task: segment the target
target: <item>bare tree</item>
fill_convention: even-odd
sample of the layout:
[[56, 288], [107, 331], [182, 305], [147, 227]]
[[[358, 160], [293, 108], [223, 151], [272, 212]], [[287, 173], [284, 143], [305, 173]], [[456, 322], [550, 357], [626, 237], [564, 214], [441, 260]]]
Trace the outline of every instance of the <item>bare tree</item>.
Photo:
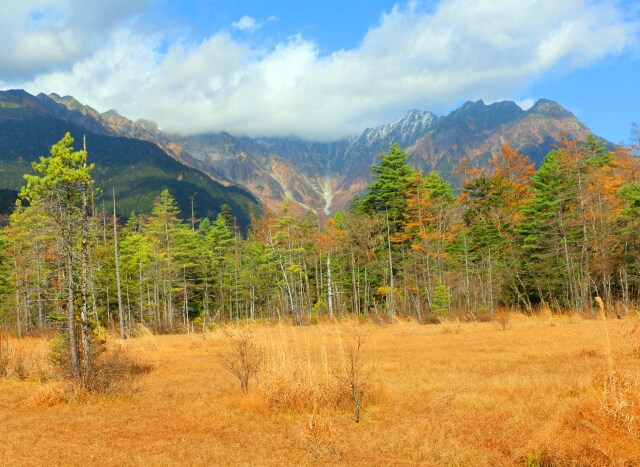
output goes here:
[[360, 414], [363, 404], [365, 395], [370, 387], [370, 370], [366, 367], [363, 355], [362, 348], [367, 338], [360, 332], [356, 332], [352, 344], [347, 348], [342, 366], [335, 370], [334, 375], [342, 389], [347, 391], [350, 399], [353, 404], [354, 418], [354, 422], [358, 423], [360, 420]]
[[231, 331], [225, 331], [225, 334], [227, 347], [226, 351], [218, 356], [218, 360], [223, 368], [230, 372], [239, 380], [242, 392], [248, 392], [250, 379], [256, 379], [259, 370], [263, 362], [263, 352], [256, 343], [254, 334], [249, 331], [239, 331], [235, 333]]

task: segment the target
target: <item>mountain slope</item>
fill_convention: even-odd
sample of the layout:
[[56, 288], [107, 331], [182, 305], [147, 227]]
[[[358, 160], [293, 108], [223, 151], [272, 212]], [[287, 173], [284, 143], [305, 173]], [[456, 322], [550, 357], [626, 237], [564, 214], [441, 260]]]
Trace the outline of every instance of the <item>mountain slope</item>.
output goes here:
[[82, 135], [86, 135], [89, 160], [96, 166], [92, 173], [98, 187], [103, 189], [105, 202], [110, 203], [111, 189], [115, 188], [120, 213], [127, 216], [131, 211], [150, 212], [155, 198], [164, 188], [168, 188], [176, 199], [184, 217], [191, 217], [191, 196], [194, 200], [196, 217], [215, 216], [223, 203], [229, 204], [241, 227], [248, 225], [251, 210], [259, 211], [257, 200], [249, 193], [238, 187], [225, 187], [204, 174], [171, 158], [156, 145], [147, 141], [116, 136], [114, 131], [102, 126], [101, 120], [79, 111], [67, 112], [52, 99], [49, 103], [42, 94], [36, 98], [23, 91], [0, 91], [0, 188], [17, 190], [23, 183], [22, 174], [32, 171], [29, 163], [41, 155], [48, 155], [51, 148], [68, 130], [80, 145]]
[[590, 132], [586, 126], [558, 104], [547, 100], [540, 100], [526, 112], [512, 102], [502, 102], [486, 105], [482, 101], [468, 102], [445, 117], [441, 118], [436, 126], [407, 149], [412, 163], [426, 170], [438, 170], [453, 180], [452, 171], [463, 158], [478, 167], [488, 167], [488, 162], [501, 145], [505, 142], [520, 152], [527, 155], [538, 165], [551, 149], [564, 138], [584, 141]]

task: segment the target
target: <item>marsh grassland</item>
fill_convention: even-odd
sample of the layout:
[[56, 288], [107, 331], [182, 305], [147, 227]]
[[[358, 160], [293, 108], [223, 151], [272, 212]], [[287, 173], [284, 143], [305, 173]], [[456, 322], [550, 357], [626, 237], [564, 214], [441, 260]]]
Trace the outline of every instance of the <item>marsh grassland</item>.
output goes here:
[[[446, 322], [438, 325], [421, 325], [406, 321], [393, 324], [327, 322], [312, 326], [268, 325], [223, 328], [204, 334], [155, 336], [147, 334], [118, 343], [114, 336], [107, 343], [134, 357], [142, 370], [113, 390], [98, 394], [76, 394], [56, 378], [45, 357], [50, 345], [45, 339], [3, 340], [0, 364], [0, 417], [0, 465], [298, 465], [512, 465], [640, 465], [640, 326], [635, 320], [513, 315], [506, 324]], [[239, 356], [238, 339], [246, 339], [255, 365], [244, 392], [237, 375], [227, 369]]]

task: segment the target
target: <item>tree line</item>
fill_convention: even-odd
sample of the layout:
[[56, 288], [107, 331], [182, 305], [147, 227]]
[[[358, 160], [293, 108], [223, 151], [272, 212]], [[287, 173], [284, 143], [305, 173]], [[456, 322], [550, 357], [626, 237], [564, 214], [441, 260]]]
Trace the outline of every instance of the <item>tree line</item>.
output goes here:
[[436, 172], [424, 174], [407, 163], [407, 154], [395, 144], [372, 169], [373, 179], [365, 195], [324, 222], [315, 213], [295, 214], [286, 201], [280, 210], [254, 218], [248, 232], [240, 232], [228, 208], [223, 207], [215, 219], [183, 219], [169, 190], [160, 192], [150, 215], [132, 213], [123, 225], [115, 215], [115, 207], [98, 204], [85, 149], [76, 151], [69, 133], [33, 166], [35, 175], [28, 175], [15, 210], [1, 232], [1, 317], [5, 327], [20, 335], [49, 328], [62, 328], [69, 342], [71, 365], [80, 375], [90, 359], [90, 339], [97, 329], [114, 329], [123, 337], [135, 334], [141, 325], [157, 332], [190, 332], [224, 321], [284, 319], [303, 325], [331, 316], [410, 316], [425, 323], [449, 312], [470, 319], [490, 318], [503, 306], [531, 313], [542, 306], [555, 311], [593, 312], [594, 299], [599, 296], [610, 310], [623, 315], [640, 301], [640, 168], [637, 145], [611, 152], [593, 136], [584, 142], [564, 141], [547, 155], [537, 170], [528, 158], [504, 144], [496, 153], [487, 171], [460, 166], [461, 188], [459, 194]]

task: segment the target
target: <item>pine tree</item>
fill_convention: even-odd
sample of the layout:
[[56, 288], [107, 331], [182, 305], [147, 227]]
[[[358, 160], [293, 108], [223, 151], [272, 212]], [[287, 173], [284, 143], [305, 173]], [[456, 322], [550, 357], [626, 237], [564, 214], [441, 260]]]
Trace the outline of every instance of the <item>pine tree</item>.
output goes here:
[[400, 230], [404, 219], [404, 215], [407, 209], [407, 194], [411, 186], [413, 175], [415, 171], [412, 166], [406, 163], [408, 156], [395, 142], [390, 148], [389, 152], [381, 154], [381, 164], [371, 168], [374, 180], [367, 188], [368, 192], [361, 204], [365, 211], [372, 214], [377, 213], [388, 217], [391, 233], [394, 234]]
[[[69, 353], [71, 376], [87, 384], [91, 374], [92, 349], [91, 345], [93, 336], [88, 314], [88, 248], [90, 224], [89, 211], [89, 203], [93, 182], [90, 173], [94, 165], [88, 165], [86, 150], [74, 151], [72, 136], [68, 133], [58, 143], [53, 146], [49, 157], [41, 157], [40, 161], [32, 164], [36, 175], [25, 175], [26, 185], [20, 192], [20, 197], [45, 210], [56, 226], [64, 258], [67, 289], [66, 305], [67, 323], [66, 335]], [[77, 334], [78, 322], [80, 329], [80, 340]], [[76, 269], [80, 262], [80, 272]], [[76, 247], [80, 243], [80, 252]]]

